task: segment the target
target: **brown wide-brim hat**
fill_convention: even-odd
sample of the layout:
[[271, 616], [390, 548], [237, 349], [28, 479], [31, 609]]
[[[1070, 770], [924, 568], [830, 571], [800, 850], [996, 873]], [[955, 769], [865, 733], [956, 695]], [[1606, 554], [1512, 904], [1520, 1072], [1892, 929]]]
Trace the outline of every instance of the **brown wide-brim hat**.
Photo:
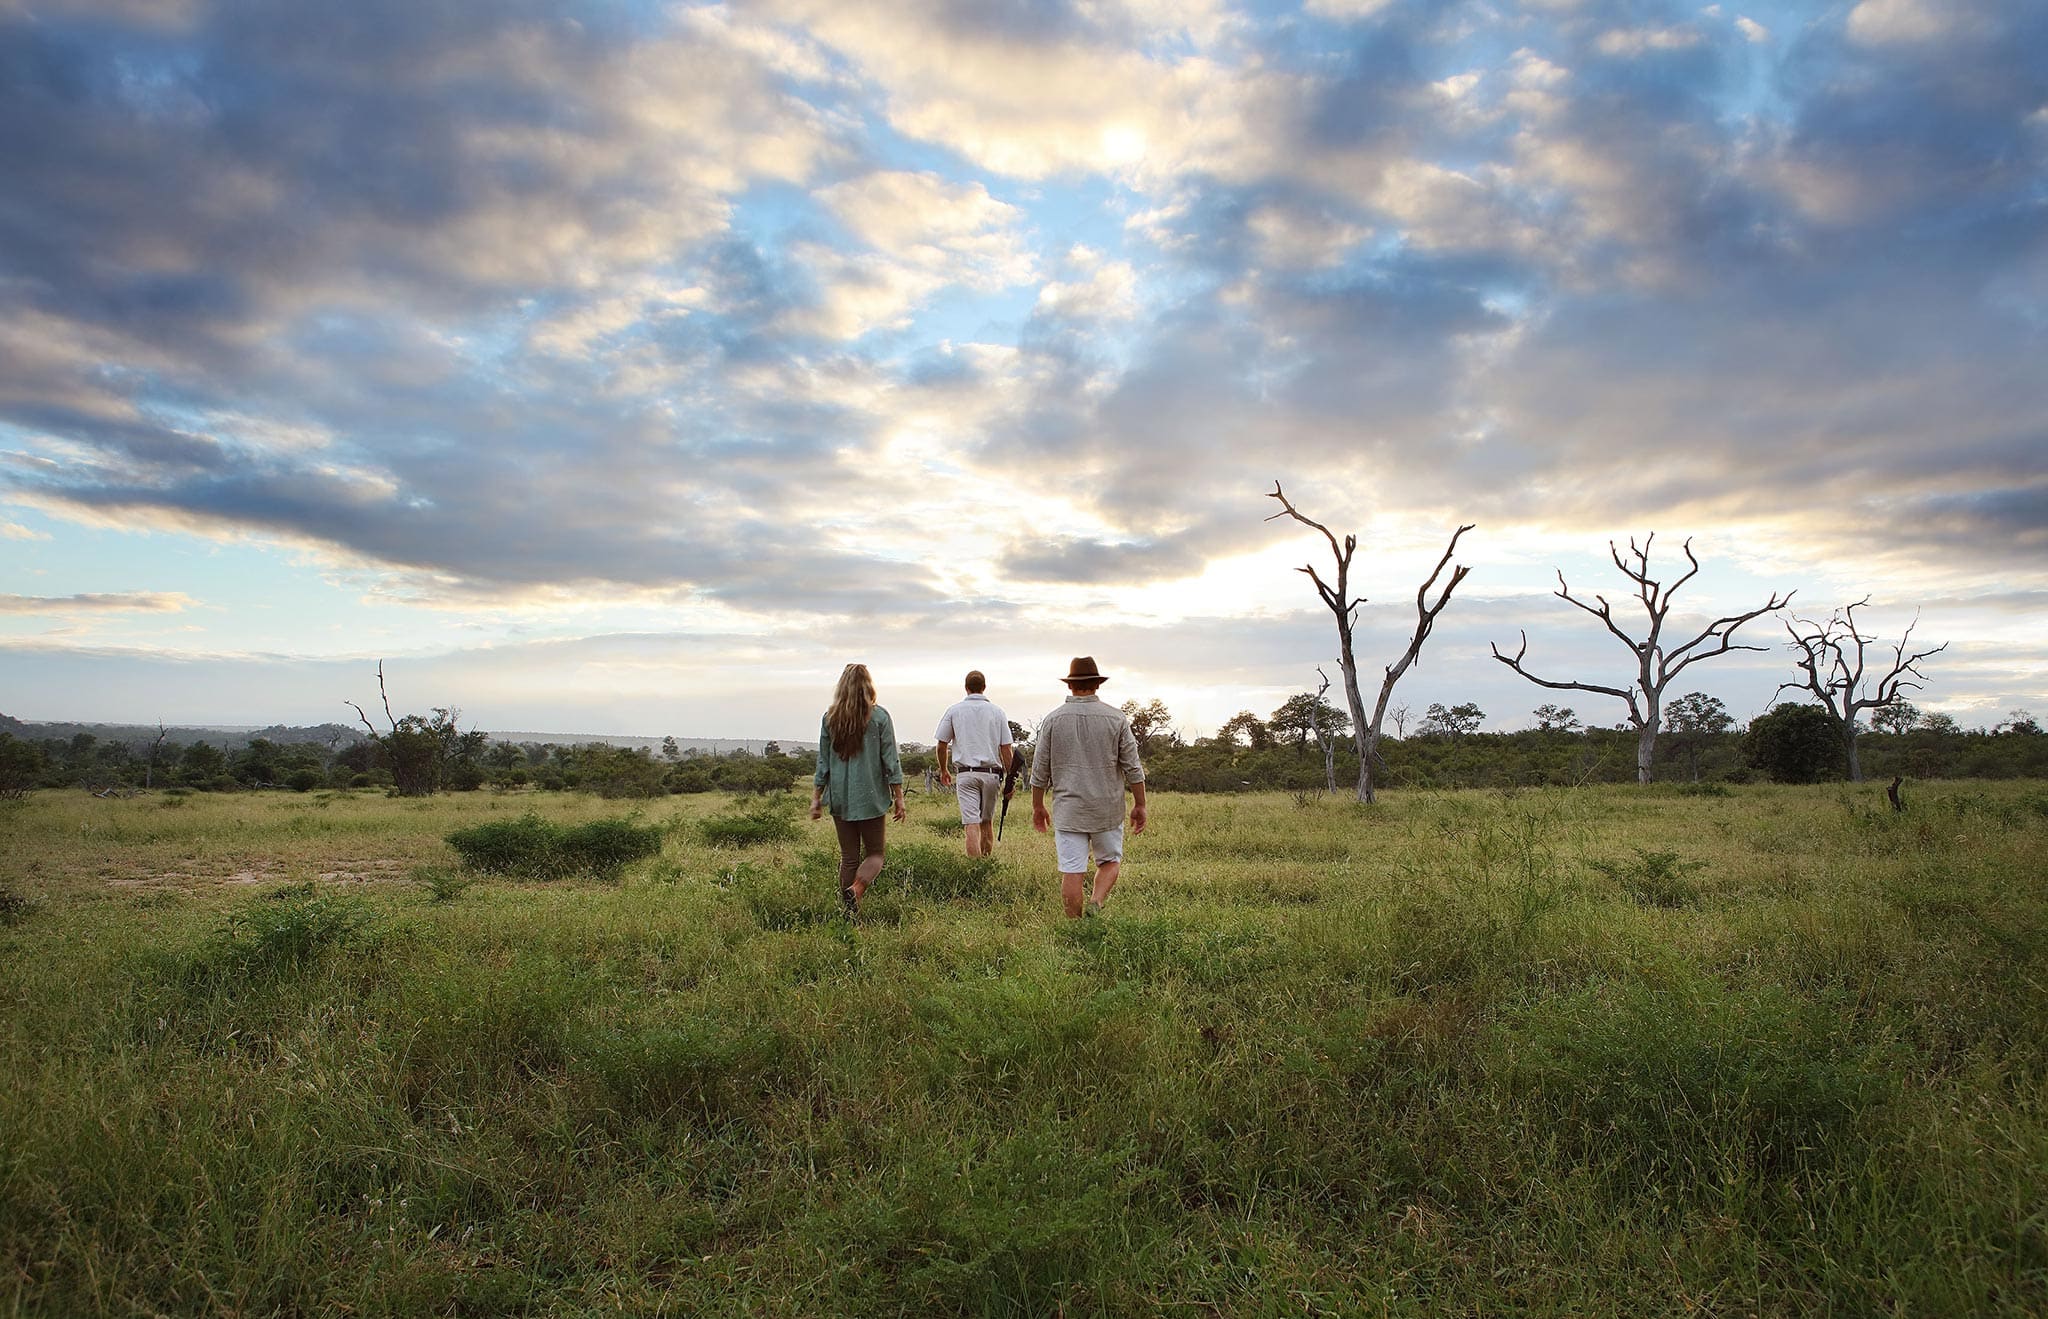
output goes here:
[[1106, 681], [1107, 675], [1100, 672], [1092, 656], [1081, 656], [1071, 659], [1069, 673], [1061, 680], [1070, 683], [1090, 681]]

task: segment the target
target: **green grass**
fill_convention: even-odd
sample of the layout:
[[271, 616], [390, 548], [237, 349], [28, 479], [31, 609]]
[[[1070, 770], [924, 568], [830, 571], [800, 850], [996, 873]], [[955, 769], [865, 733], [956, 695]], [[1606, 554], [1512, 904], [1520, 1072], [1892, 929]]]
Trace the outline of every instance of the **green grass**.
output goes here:
[[0, 1315], [289, 1314], [1234, 1315], [2034, 1315], [2048, 1310], [2048, 789], [2037, 783], [1919, 785], [1901, 817], [1870, 787], [1399, 793], [1368, 811], [1336, 798], [1155, 796], [1153, 829], [1131, 841], [1125, 878], [1101, 921], [1063, 921], [1048, 839], [1012, 827], [993, 861], [970, 861], [940, 829], [954, 803], [917, 798], [857, 924], [838, 915], [830, 824], [798, 819], [793, 836], [712, 840], [702, 822], [748, 815], [711, 796], [658, 803], [635, 828], [659, 828], [660, 850], [598, 877], [534, 879], [461, 870], [449, 833], [540, 820], [554, 837], [614, 818], [595, 798], [473, 794], [414, 803], [354, 792], [106, 799], [51, 792], [0, 807], [0, 1195]]

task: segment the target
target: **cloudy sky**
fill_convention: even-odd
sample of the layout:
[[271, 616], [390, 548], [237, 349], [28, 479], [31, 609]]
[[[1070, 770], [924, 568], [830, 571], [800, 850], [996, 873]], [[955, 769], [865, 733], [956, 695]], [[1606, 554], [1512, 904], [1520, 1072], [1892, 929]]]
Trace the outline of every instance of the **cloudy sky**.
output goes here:
[[[454, 704], [479, 728], [734, 737], [807, 734], [842, 663], [869, 662], [905, 737], [922, 739], [970, 663], [1026, 721], [1057, 702], [1068, 656], [1097, 655], [1117, 697], [1161, 698], [1193, 734], [1334, 674], [1334, 627], [1298, 568], [1329, 551], [1264, 496], [1278, 479], [1303, 510], [1359, 537], [1360, 649], [1372, 674], [1406, 644], [1417, 588], [1460, 523], [1466, 580], [1397, 700], [1479, 703], [1502, 729], [1550, 699], [1489, 657], [1526, 628], [1533, 669], [1618, 684], [1630, 656], [1550, 590], [1626, 592], [1606, 546], [1655, 532], [1653, 570], [1675, 576], [1688, 536], [1703, 568], [1680, 595], [1673, 628], [1757, 607], [1776, 589], [1809, 615], [1867, 596], [1872, 631], [1948, 642], [1919, 701], [1975, 725], [2048, 702], [2048, 14], [2038, 0], [1873, 0], [1834, 4], [1138, 0], [744, 0], [722, 5], [458, 0], [0, 0], [0, 712], [28, 719], [257, 723], [353, 719], [343, 699], [374, 703], [381, 657], [399, 710]], [[1772, 649], [1697, 666], [1682, 681], [1749, 717], [1792, 672], [1782, 625], [1765, 617], [1743, 635]], [[1571, 696], [1583, 717], [1612, 724], [1619, 702]]]

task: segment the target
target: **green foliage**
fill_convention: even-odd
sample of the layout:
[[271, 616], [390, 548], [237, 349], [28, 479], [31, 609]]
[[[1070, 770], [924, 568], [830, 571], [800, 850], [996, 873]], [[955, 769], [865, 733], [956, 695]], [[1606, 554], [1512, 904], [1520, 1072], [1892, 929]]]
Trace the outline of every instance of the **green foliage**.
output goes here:
[[1825, 710], [1810, 704], [1785, 703], [1752, 721], [1744, 743], [1749, 762], [1780, 783], [1816, 783], [1841, 761], [1841, 728]]
[[1623, 888], [1639, 905], [1664, 908], [1687, 906], [1697, 901], [1700, 892], [1688, 876], [1704, 868], [1704, 862], [1684, 860], [1676, 852], [1648, 850], [1638, 847], [1632, 860], [1611, 861], [1588, 857], [1586, 865]]
[[1484, 712], [1474, 703], [1466, 702], [1447, 707], [1440, 703], [1432, 703], [1426, 710], [1424, 719], [1418, 728], [1418, 737], [1432, 737], [1461, 738], [1477, 732], [1485, 717]]
[[361, 897], [329, 891], [308, 883], [285, 887], [249, 901], [227, 915], [215, 931], [184, 963], [184, 978], [191, 983], [216, 985], [287, 974], [305, 969], [337, 950], [363, 950], [375, 943], [376, 917]]
[[706, 818], [698, 823], [697, 830], [703, 841], [710, 846], [745, 847], [793, 840], [799, 833], [795, 801], [788, 798], [764, 797], [752, 803], [736, 807], [720, 815]]
[[546, 881], [587, 873], [602, 879], [615, 878], [629, 863], [660, 853], [662, 832], [658, 826], [642, 826], [631, 817], [593, 821], [572, 827], [557, 826], [531, 811], [513, 820], [488, 822], [447, 834], [446, 839], [469, 869], [480, 873]]
[[414, 868], [413, 879], [426, 888], [432, 900], [437, 903], [452, 902], [473, 885], [473, 878], [443, 866], [422, 866]]
[[39, 784], [47, 759], [42, 749], [35, 744], [18, 740], [10, 733], [0, 732], [0, 799], [19, 799]]

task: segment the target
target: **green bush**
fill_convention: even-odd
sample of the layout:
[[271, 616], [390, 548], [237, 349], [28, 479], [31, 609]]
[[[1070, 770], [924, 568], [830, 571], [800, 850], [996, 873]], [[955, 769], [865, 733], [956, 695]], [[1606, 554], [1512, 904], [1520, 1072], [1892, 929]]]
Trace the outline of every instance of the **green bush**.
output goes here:
[[798, 821], [789, 798], [768, 798], [701, 821], [697, 827], [703, 842], [713, 846], [746, 847], [764, 843], [791, 841], [799, 835]]
[[1636, 848], [1634, 859], [1620, 862], [1588, 859], [1587, 866], [1618, 884], [1640, 905], [1664, 908], [1688, 906], [1699, 898], [1698, 888], [1686, 876], [1703, 868], [1703, 862], [1682, 860], [1677, 853]]
[[335, 949], [364, 949], [373, 943], [374, 914], [363, 900], [352, 895], [323, 892], [308, 882], [272, 892], [230, 913], [184, 966], [187, 981], [213, 983], [282, 974], [305, 968]]
[[1767, 773], [1773, 780], [1785, 783], [1810, 783], [1818, 781], [1841, 763], [1843, 755], [1840, 731], [1831, 715], [1816, 705], [1784, 703], [1752, 721], [1745, 738], [1745, 750], [1751, 765]]
[[588, 872], [602, 878], [613, 878], [632, 862], [660, 854], [662, 839], [660, 827], [636, 824], [630, 816], [593, 821], [564, 830], [560, 847], [574, 869]]
[[602, 878], [614, 878], [628, 863], [659, 853], [662, 833], [658, 827], [636, 824], [631, 817], [593, 821], [573, 828], [551, 824], [530, 811], [514, 820], [490, 822], [450, 833], [446, 838], [468, 868], [476, 872], [550, 881], [584, 872]]
[[307, 768], [294, 771], [286, 780], [284, 785], [294, 792], [305, 793], [322, 786], [325, 780], [323, 775], [317, 770]]
[[438, 866], [422, 866], [414, 869], [413, 878], [427, 889], [433, 901], [443, 903], [452, 901], [474, 883], [472, 879], [447, 868]]

